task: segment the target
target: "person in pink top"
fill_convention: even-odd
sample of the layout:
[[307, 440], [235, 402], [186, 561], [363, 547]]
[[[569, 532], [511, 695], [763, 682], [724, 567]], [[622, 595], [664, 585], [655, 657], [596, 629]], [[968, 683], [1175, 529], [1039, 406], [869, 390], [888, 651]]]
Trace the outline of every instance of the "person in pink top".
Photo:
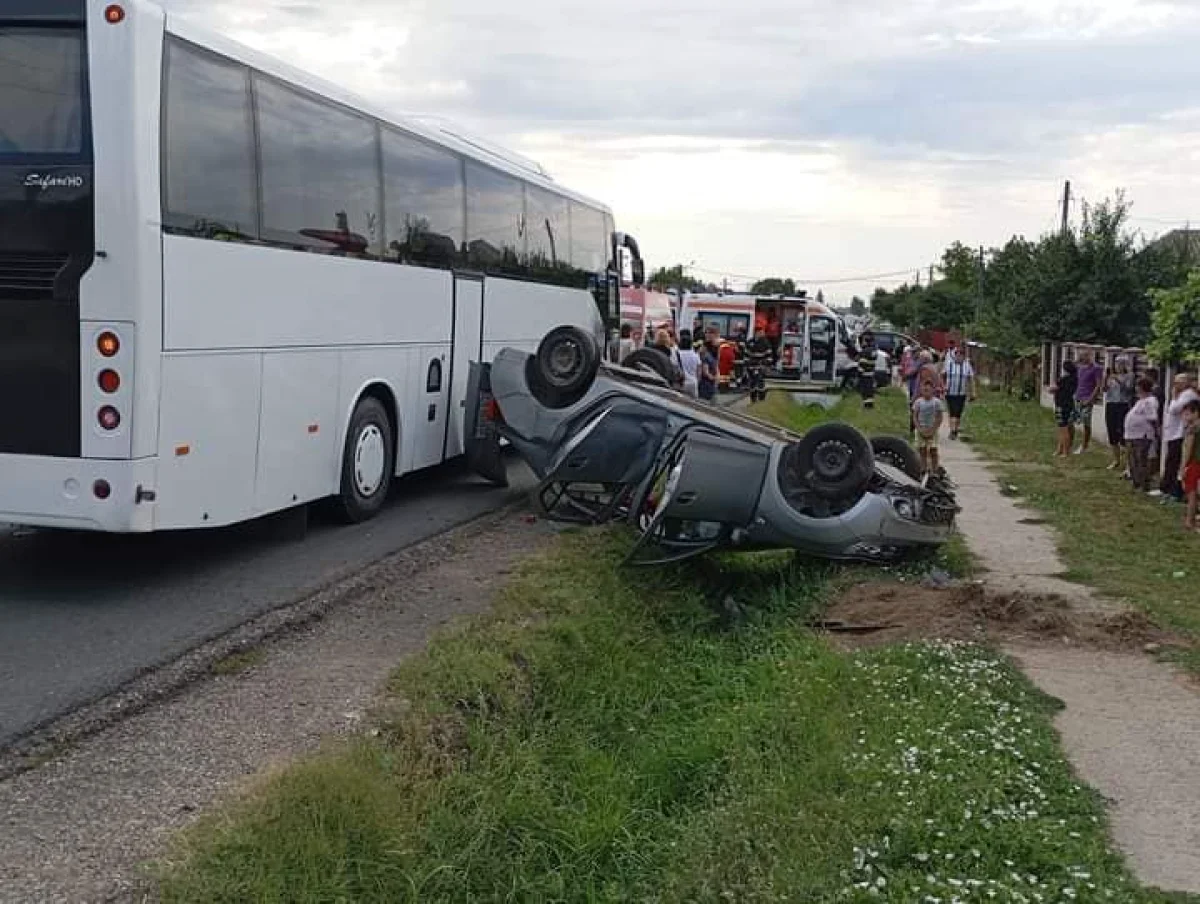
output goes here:
[[1157, 440], [1159, 413], [1157, 400], [1154, 394], [1155, 383], [1144, 376], [1136, 383], [1136, 400], [1125, 417], [1123, 427], [1124, 439], [1128, 448], [1128, 461], [1132, 486], [1136, 491], [1147, 492], [1151, 489], [1152, 465], [1152, 451]]

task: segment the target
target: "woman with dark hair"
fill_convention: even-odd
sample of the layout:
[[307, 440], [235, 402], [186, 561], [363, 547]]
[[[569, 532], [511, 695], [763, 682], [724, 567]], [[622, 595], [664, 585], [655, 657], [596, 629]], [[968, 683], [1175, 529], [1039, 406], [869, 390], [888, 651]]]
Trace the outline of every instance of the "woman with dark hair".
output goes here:
[[1135, 387], [1135, 377], [1130, 368], [1128, 358], [1124, 356], [1117, 356], [1113, 369], [1107, 376], [1103, 399], [1107, 436], [1113, 459], [1107, 470], [1120, 470], [1123, 464], [1123, 452], [1125, 447], [1124, 426], [1125, 419], [1134, 401]]
[[1058, 440], [1054, 457], [1062, 457], [1070, 455], [1074, 439], [1076, 414], [1075, 395], [1077, 387], [1077, 375], [1076, 366], [1073, 361], [1065, 361], [1062, 366], [1062, 373], [1051, 389], [1054, 395], [1056, 424], [1058, 429]]

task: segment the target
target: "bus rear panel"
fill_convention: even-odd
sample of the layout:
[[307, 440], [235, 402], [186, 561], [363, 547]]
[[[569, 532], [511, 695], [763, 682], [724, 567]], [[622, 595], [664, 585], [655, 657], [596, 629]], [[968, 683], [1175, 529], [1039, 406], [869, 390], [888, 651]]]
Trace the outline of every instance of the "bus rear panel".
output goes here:
[[0, 195], [0, 396], [4, 401], [0, 430], [0, 453], [73, 458], [81, 455], [80, 283], [94, 256], [93, 174], [84, 0], [0, 0]]

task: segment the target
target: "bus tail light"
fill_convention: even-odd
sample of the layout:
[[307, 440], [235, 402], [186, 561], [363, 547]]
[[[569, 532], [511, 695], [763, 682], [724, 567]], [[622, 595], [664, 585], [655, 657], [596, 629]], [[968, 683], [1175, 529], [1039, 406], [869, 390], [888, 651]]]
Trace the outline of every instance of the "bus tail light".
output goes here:
[[93, 493], [96, 498], [100, 500], [107, 500], [111, 495], [111, 485], [105, 480], [100, 479], [95, 481], [93, 485]]
[[114, 406], [105, 406], [99, 410], [97, 417], [100, 425], [105, 431], [114, 431], [120, 426], [121, 418], [119, 411]]
[[110, 24], [120, 24], [125, 18], [126, 14], [124, 8], [118, 4], [112, 4], [107, 6], [104, 12], [104, 19]]
[[97, 349], [102, 357], [111, 358], [117, 355], [120, 350], [120, 341], [117, 335], [110, 331], [106, 331], [97, 336]]
[[121, 381], [119, 374], [115, 370], [107, 369], [100, 372], [98, 376], [98, 384], [102, 391], [110, 395], [115, 393], [120, 389]]

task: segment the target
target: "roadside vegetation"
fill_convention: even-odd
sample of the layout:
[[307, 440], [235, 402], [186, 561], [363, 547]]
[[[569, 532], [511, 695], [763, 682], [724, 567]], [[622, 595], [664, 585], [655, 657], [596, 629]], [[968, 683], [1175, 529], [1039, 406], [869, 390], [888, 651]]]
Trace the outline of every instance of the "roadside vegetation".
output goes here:
[[[1102, 437], [1095, 437], [1090, 453], [1061, 460], [1053, 457], [1055, 429], [1052, 412], [1033, 401], [1023, 402], [1001, 392], [983, 391], [977, 403], [969, 405], [963, 427], [964, 439], [995, 464], [995, 472], [1007, 492], [1018, 497], [1058, 532], [1060, 553], [1068, 570], [1064, 576], [1141, 609], [1159, 625], [1200, 647], [1200, 608], [1194, 591], [1200, 574], [1200, 543], [1180, 529], [1180, 509], [1136, 493], [1116, 473], [1105, 470], [1110, 458]], [[874, 411], [864, 411], [856, 395], [843, 396], [830, 411], [814, 405], [796, 405], [786, 393], [774, 393], [755, 411], [757, 415], [800, 431], [828, 419], [842, 419], [869, 433], [905, 434], [907, 418], [904, 393], [893, 388], [879, 395]], [[1186, 666], [1200, 672], [1200, 649], [1181, 654]]]
[[166, 902], [323, 901], [784, 901], [803, 902], [1100, 901], [1151, 902], [1171, 900], [1136, 886], [1107, 842], [1102, 803], [1074, 780], [1050, 725], [1053, 702], [1039, 695], [1000, 655], [978, 646], [937, 642], [840, 653], [807, 626], [856, 573], [782, 554], [718, 558], [646, 573], [619, 568], [630, 539], [617, 530], [565, 534], [552, 551], [527, 563], [489, 614], [450, 630], [396, 672], [371, 734], [274, 775], [247, 798], [189, 831], [160, 873]]

